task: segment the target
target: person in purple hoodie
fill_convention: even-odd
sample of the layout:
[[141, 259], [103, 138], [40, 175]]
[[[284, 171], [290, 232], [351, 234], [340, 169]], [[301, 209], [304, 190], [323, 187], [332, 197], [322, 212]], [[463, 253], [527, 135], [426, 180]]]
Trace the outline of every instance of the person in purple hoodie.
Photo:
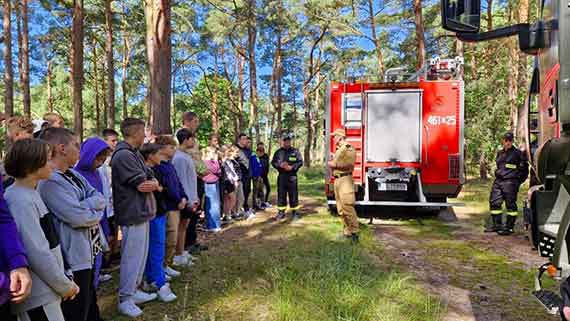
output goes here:
[[[79, 160], [74, 169], [85, 178], [90, 185], [102, 194], [104, 189], [103, 182], [100, 173], [97, 169], [102, 166], [110, 154], [111, 150], [110, 146], [102, 139], [98, 137], [93, 137], [84, 141], [81, 147]], [[103, 253], [99, 253], [95, 258], [94, 275], [93, 282], [95, 289], [97, 289], [100, 281], [100, 272], [103, 261]], [[105, 237], [107, 241], [111, 232], [107, 215], [107, 210], [105, 213], [100, 222], [101, 228]], [[109, 208], [108, 203], [106, 208]]]
[[17, 303], [21, 302], [29, 296], [32, 284], [30, 275], [28, 269], [28, 263], [26, 253], [18, 232], [16, 224], [10, 213], [6, 202], [3, 195], [4, 191], [0, 183], [0, 315], [6, 318], [7, 321], [16, 320], [15, 317], [11, 317], [10, 306], [10, 301]]

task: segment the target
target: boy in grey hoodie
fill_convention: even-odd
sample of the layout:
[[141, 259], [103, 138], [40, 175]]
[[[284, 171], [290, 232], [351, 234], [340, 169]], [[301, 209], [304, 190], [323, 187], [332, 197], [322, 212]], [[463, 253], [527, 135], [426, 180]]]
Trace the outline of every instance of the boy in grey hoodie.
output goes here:
[[52, 170], [48, 163], [49, 145], [39, 140], [25, 139], [14, 143], [7, 156], [5, 165], [7, 173], [15, 179], [15, 183], [7, 189], [5, 196], [7, 203], [16, 223], [24, 245], [28, 254], [28, 258], [32, 279], [32, 289], [31, 296], [22, 302], [12, 305], [13, 312], [17, 314], [19, 320], [27, 321], [32, 320], [65, 321], [60, 304], [61, 300], [72, 300], [79, 293], [79, 287], [65, 275], [62, 253], [59, 245], [57, 232], [54, 230], [52, 222], [53, 215], [49, 213], [39, 194], [35, 189], [39, 180], [47, 179], [51, 176]]
[[75, 299], [63, 303], [62, 308], [66, 320], [81, 321], [99, 321], [100, 319], [93, 279], [94, 275], [94, 258], [105, 249], [106, 243], [99, 223], [103, 215], [106, 204], [105, 198], [82, 177], [79, 173], [72, 169], [79, 159], [79, 144], [78, 137], [69, 129], [52, 127], [43, 131], [40, 137], [52, 146], [53, 154], [50, 162], [54, 170], [49, 179], [41, 181], [38, 186], [38, 191], [48, 209], [55, 215], [55, 227], [59, 235], [65, 262], [73, 276], [74, 281], [78, 284], [81, 290]]
[[153, 192], [159, 189], [159, 183], [153, 176], [152, 171], [145, 165], [144, 160], [138, 149], [143, 145], [145, 138], [145, 122], [135, 118], [126, 118], [121, 124], [121, 132], [124, 138], [117, 146], [111, 160], [112, 174], [112, 186], [113, 200], [116, 222], [121, 228], [122, 236], [119, 295], [119, 312], [133, 318], [141, 315], [142, 311], [136, 304], [144, 303], [156, 299], [156, 294], [148, 294], [136, 289], [142, 282], [149, 247], [149, 221], [155, 217], [156, 206], [152, 206], [154, 198]]

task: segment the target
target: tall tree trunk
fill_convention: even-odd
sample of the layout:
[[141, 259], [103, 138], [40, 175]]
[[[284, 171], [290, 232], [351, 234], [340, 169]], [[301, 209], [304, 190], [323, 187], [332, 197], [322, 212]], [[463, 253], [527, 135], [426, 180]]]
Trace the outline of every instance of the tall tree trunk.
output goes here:
[[378, 69], [377, 72], [378, 77], [378, 81], [382, 81], [384, 72], [383, 57], [381, 49], [381, 41], [379, 37], [376, 30], [376, 24], [374, 10], [373, 0], [368, 0], [368, 9], [369, 15], [368, 19], [370, 20], [370, 26], [372, 35], [372, 39], [374, 43], [376, 52], [377, 64]]
[[[282, 26], [281, 24], [278, 33], [276, 64], [277, 70], [276, 87], [277, 93], [276, 91], [277, 99], [276, 105], [277, 115], [277, 134], [281, 135], [283, 128], [283, 118], [282, 114], [283, 110], [283, 94], [282, 90], [283, 88], [282, 84], [283, 78], [283, 33]], [[283, 11], [283, 0], [279, 0], [279, 13], [281, 14]], [[270, 138], [270, 144], [271, 144], [272, 138]], [[271, 150], [271, 145], [270, 146], [270, 152]]]
[[83, 52], [84, 30], [83, 26], [84, 16], [84, 4], [83, 0], [74, 0], [73, 18], [72, 27], [71, 40], [72, 44], [71, 49], [71, 73], [72, 95], [72, 101], [74, 113], [74, 131], [80, 138], [82, 141], [83, 135], [83, 103], [82, 99], [83, 81]]
[[292, 121], [289, 128], [287, 129], [291, 132], [296, 132], [296, 124], [298, 123], [297, 104], [296, 96], [297, 94], [297, 87], [294, 83], [291, 87], [291, 93], [293, 98], [293, 102]]
[[171, 96], [171, 72], [172, 65], [171, 60], [172, 56], [171, 35], [171, 8], [170, 0], [145, 0], [146, 32], [146, 37], [150, 84], [149, 91], [149, 100], [151, 112], [151, 119], [152, 133], [157, 135], [164, 134], [170, 134], [172, 131], [170, 120]]
[[238, 51], [236, 54], [237, 61], [238, 79], [238, 99], [239, 121], [239, 129], [240, 133], [244, 131], [246, 126], [245, 121], [243, 117], [244, 113], [245, 95], [245, 79], [244, 81], [245, 73], [245, 59]]
[[105, 0], [105, 10], [106, 32], [106, 45], [105, 49], [106, 53], [106, 66], [107, 86], [106, 99], [108, 108], [107, 119], [106, 123], [107, 123], [108, 128], [115, 128], [115, 92], [114, 69], [113, 44], [113, 25], [112, 20], [113, 16], [112, 9], [112, 0]]
[[477, 45], [475, 44], [469, 44], [467, 48], [471, 48], [470, 60], [469, 64], [471, 80], [477, 80], [478, 78], [478, 71], [477, 67], [478, 67], [476, 48], [477, 50]]
[[280, 136], [283, 129], [283, 118], [282, 114], [283, 110], [283, 94], [282, 90], [283, 88], [282, 84], [283, 76], [283, 63], [282, 40], [282, 34], [280, 31], [279, 36], [278, 46], [277, 67], [277, 105], [276, 103], [277, 109], [277, 132]]
[[22, 31], [21, 35], [22, 39], [21, 50], [22, 48], [22, 73], [20, 77], [21, 83], [21, 87], [23, 98], [23, 105], [24, 115], [29, 118], [31, 118], [31, 107], [30, 86], [29, 75], [30, 71], [29, 60], [29, 47], [28, 8], [28, 0], [21, 0], [20, 7], [21, 11]]
[[22, 92], [23, 84], [23, 63], [22, 32], [22, 24], [21, 9], [21, 5], [20, 0], [16, 0], [14, 3], [14, 10], [16, 14], [16, 26], [17, 44], [18, 48], [17, 61], [18, 72], [19, 82], [19, 92], [21, 96], [23, 102], [23, 90]]
[[[281, 111], [279, 103], [279, 88], [278, 90], [279, 82], [279, 78], [281, 59], [281, 29], [278, 32], [276, 49], [274, 55], [272, 70], [271, 81], [270, 96], [271, 106], [273, 106], [273, 111], [267, 110], [267, 114], [271, 115], [271, 119], [269, 123], [269, 137], [267, 138], [268, 146], [268, 153], [271, 154], [272, 148], [272, 139], [275, 127], [275, 119], [277, 113], [278, 123], [278, 128], [281, 124]], [[282, 131], [279, 127], [277, 132], [278, 134]]]
[[[312, 150], [313, 154], [312, 159], [317, 159], [315, 155], [317, 151], [317, 149], [318, 135], [320, 127], [320, 122], [313, 119], [312, 125], [314, 133], [313, 138], [312, 145], [313, 143]], [[314, 92], [314, 104], [315, 114], [319, 114], [316, 112], [319, 110], [320, 106], [320, 91], [318, 87]], [[321, 77], [322, 77], [319, 72], [316, 78], [317, 78], [317, 83], [320, 83]], [[312, 118], [316, 118], [318, 117], [314, 117]]]
[[305, 122], [307, 134], [305, 143], [304, 154], [304, 164], [307, 168], [311, 168], [311, 146], [313, 139], [313, 129], [312, 122], [313, 124], [311, 105], [308, 86], [304, 86], [303, 91], [303, 102], [305, 118]]
[[99, 134], [101, 131], [100, 103], [99, 78], [98, 56], [97, 47], [97, 42], [94, 38], [93, 43], [93, 72], [95, 91], [95, 103], [96, 125], [96, 132]]
[[[510, 115], [510, 131], [516, 135], [516, 131], [518, 120], [517, 98], [518, 96], [518, 79], [519, 67], [518, 69], [519, 56], [517, 44], [515, 39], [511, 38], [507, 39], [509, 51], [509, 58], [507, 62], [508, 73], [507, 78], [507, 93]], [[517, 20], [518, 13], [518, 9], [512, 8], [508, 9], [509, 19], [509, 24]]]
[[254, 126], [256, 138], [256, 142], [259, 142], [260, 136], [260, 129], [258, 117], [258, 106], [257, 83], [256, 51], [257, 28], [256, 19], [257, 4], [255, 0], [249, 0], [248, 5], [248, 46], [249, 63], [250, 97], [251, 111], [250, 128], [252, 124]]
[[487, 18], [487, 31], [491, 31], [493, 28], [493, 16], [492, 12], [493, 8], [493, 0], [487, 0], [487, 10], [486, 14]]
[[[128, 116], [128, 96], [127, 79], [128, 65], [129, 67], [131, 53], [129, 36], [126, 25], [126, 22], [123, 22], [123, 49], [122, 72], [121, 82], [122, 102], [122, 116], [125, 120]], [[124, 1], [123, 4], [123, 19], [126, 19], [126, 11]]]
[[[517, 74], [518, 72], [517, 86], [519, 89], [527, 86], [529, 68], [528, 55], [517, 49], [518, 59]], [[518, 104], [516, 107], [516, 120], [515, 137], [521, 138], [526, 137], [528, 112], [526, 109], [526, 104]], [[529, 0], [520, 0], [518, 9], [518, 23], [528, 23], [529, 19], [530, 9]]]
[[5, 112], [8, 117], [12, 116], [14, 113], [13, 90], [14, 83], [13, 82], [12, 48], [11, 21], [11, 0], [4, 0], [3, 7], [3, 18], [4, 40], [3, 39], [4, 47], [4, 69], [5, 67], [4, 76], [4, 100]]
[[101, 119], [102, 121], [102, 125], [104, 128], [108, 128], [108, 118], [109, 110], [108, 103], [105, 97], [105, 95], [107, 92], [107, 80], [105, 76], [105, 61], [103, 64], [103, 69], [102, 73], [100, 77], [101, 85], [101, 92], [103, 107], [103, 111]]
[[52, 84], [52, 62], [50, 59], [47, 63], [47, 98], [48, 110], [49, 112], [53, 112], [53, 105]]
[[217, 55], [218, 53], [216, 48], [216, 53], [214, 59], [214, 66], [213, 83], [212, 90], [211, 113], [211, 118], [213, 133], [215, 134], [219, 134], [219, 126], [218, 103], [218, 76]]
[[122, 115], [123, 119], [128, 118], [128, 100], [127, 75], [129, 62], [130, 58], [130, 54], [128, 50], [127, 40], [125, 38], [124, 43], [125, 47], [122, 65], [121, 89], [122, 93]]
[[424, 64], [426, 59], [425, 42], [424, 28], [423, 24], [422, 7], [422, 0], [414, 0], [414, 16], [416, 36], [417, 60], [417, 68], [418, 70], [422, 68]]
[[488, 176], [487, 171], [487, 164], [485, 156], [485, 154], [482, 150], [480, 153], [479, 162], [479, 169], [480, 179], [483, 180], [487, 180]]
[[[455, 45], [456, 45], [455, 49], [456, 53], [456, 55], [460, 57], [464, 57], [464, 43], [460, 40], [456, 39]], [[459, 71], [458, 74], [459, 78], [462, 79], [463, 79], [464, 73], [464, 66], [462, 66]]]

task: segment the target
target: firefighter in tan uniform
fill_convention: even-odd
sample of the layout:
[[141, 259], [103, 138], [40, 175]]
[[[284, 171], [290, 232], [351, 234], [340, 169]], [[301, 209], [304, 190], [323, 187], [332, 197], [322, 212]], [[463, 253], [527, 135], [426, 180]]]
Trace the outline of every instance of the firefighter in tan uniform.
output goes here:
[[358, 235], [359, 229], [359, 225], [355, 208], [355, 196], [354, 183], [352, 175], [356, 158], [356, 153], [354, 149], [346, 140], [346, 135], [344, 129], [338, 129], [334, 131], [334, 141], [336, 145], [336, 151], [332, 160], [327, 163], [332, 172], [335, 179], [334, 186], [335, 198], [338, 212], [343, 221], [344, 227], [344, 236], [352, 240], [353, 243], [357, 243], [359, 239]]

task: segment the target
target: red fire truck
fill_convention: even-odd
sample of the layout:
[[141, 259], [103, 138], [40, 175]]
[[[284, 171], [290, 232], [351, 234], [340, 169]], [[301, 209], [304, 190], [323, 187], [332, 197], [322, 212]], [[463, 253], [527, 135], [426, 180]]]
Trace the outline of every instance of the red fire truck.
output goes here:
[[[431, 59], [428, 69], [400, 82], [402, 68], [388, 70], [383, 83], [350, 82], [346, 83], [334, 82], [329, 84], [326, 108], [325, 140], [327, 156], [336, 150], [331, 133], [338, 128], [346, 129], [347, 141], [356, 149], [356, 164], [353, 172], [359, 216], [363, 214], [362, 208], [370, 206], [397, 206], [428, 207], [436, 209], [445, 209], [453, 205], [447, 202], [447, 198], [457, 197], [464, 182], [464, 88], [458, 72], [462, 67], [463, 59], [459, 57], [455, 59]], [[329, 205], [333, 210], [335, 205], [332, 173], [326, 173], [326, 193]]]

